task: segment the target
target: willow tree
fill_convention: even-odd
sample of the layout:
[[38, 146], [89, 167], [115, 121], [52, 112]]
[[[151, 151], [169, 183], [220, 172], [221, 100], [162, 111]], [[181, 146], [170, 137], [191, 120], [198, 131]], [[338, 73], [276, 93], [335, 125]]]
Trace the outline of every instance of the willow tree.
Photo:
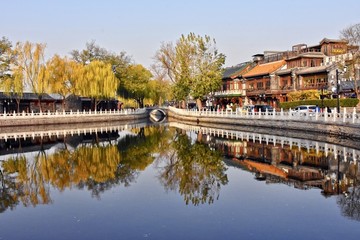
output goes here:
[[45, 49], [46, 45], [44, 44], [25, 42], [25, 44], [18, 42], [15, 48], [17, 71], [23, 75], [25, 86], [29, 88], [31, 91], [37, 95], [39, 102], [40, 111], [42, 111], [41, 102], [42, 95], [48, 90], [47, 73], [45, 65], [44, 54]]
[[83, 65], [67, 58], [62, 58], [58, 55], [57, 54], [47, 62], [47, 67], [49, 88], [51, 92], [59, 94], [62, 98], [62, 107], [64, 110], [64, 100], [67, 94], [75, 94], [77, 89], [77, 82], [80, 77], [80, 74], [82, 74]]
[[191, 97], [197, 100], [198, 107], [201, 107], [201, 100], [206, 97], [209, 93], [219, 89], [221, 85], [222, 71], [222, 67], [225, 62], [225, 54], [219, 53], [216, 47], [216, 41], [210, 37], [206, 35], [204, 37], [191, 33], [186, 36], [182, 35], [175, 45], [171, 43], [163, 44], [156, 54], [155, 58], [157, 68], [163, 69], [163, 71], [173, 83], [173, 93], [176, 100], [186, 100], [186, 98]]
[[17, 67], [16, 56], [15, 51], [13, 51], [11, 42], [7, 39], [3, 37], [0, 41], [0, 85], [1, 87], [7, 95], [11, 95], [11, 97], [14, 97], [17, 103], [17, 111], [20, 112], [20, 102], [23, 95], [24, 89], [23, 72], [22, 74], [21, 68]]
[[84, 67], [82, 77], [78, 79], [78, 93], [83, 96], [87, 96], [93, 98], [95, 102], [95, 109], [97, 109], [98, 104], [103, 100], [108, 99], [115, 98], [116, 92], [118, 85], [118, 81], [115, 76], [112, 69], [112, 65], [99, 61], [95, 60], [90, 63]]

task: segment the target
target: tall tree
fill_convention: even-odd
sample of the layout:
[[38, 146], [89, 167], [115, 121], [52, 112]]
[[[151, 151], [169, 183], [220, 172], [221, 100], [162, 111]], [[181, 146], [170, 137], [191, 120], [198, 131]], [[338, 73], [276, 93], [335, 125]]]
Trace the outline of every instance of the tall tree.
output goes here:
[[10, 70], [11, 52], [12, 44], [6, 37], [2, 37], [2, 39], [0, 39], [0, 80], [4, 79], [7, 75], [10, 75]]
[[151, 80], [148, 85], [148, 98], [150, 98], [153, 103], [156, 104], [160, 105], [164, 103], [165, 100], [171, 99], [170, 91], [171, 92], [170, 86], [168, 81], [161, 80], [159, 79], [154, 79], [156, 80]]
[[85, 49], [81, 51], [77, 50], [72, 50], [70, 54], [71, 54], [73, 59], [78, 62], [84, 64], [89, 64], [90, 62], [95, 60], [102, 61], [105, 59], [108, 54], [108, 51], [104, 48], [101, 47], [97, 45], [96, 44], [94, 40], [90, 42], [86, 43], [86, 47]]
[[56, 55], [48, 61], [47, 65], [49, 88], [53, 93], [58, 93], [62, 98], [62, 106], [64, 110], [64, 100], [67, 95], [72, 93], [75, 94], [77, 89], [77, 83], [82, 73], [83, 65], [67, 58], [62, 58], [58, 55]]
[[17, 111], [20, 112], [20, 101], [23, 95], [24, 87], [23, 74], [21, 70], [17, 65], [16, 59], [17, 59], [15, 52], [12, 48], [12, 44], [7, 38], [3, 37], [0, 41], [0, 85], [3, 89], [6, 94], [10, 95], [16, 100], [17, 104]]
[[83, 74], [80, 74], [84, 77], [79, 80], [78, 87], [79, 85], [78, 93], [83, 96], [91, 97], [95, 99], [95, 109], [97, 109], [98, 104], [105, 99], [115, 98], [116, 90], [118, 86], [118, 81], [115, 76], [113, 72], [111, 64], [109, 64], [96, 60], [85, 66]]
[[121, 52], [118, 54], [113, 53], [101, 47], [95, 43], [95, 41], [90, 42], [86, 43], [86, 48], [80, 51], [78, 50], [73, 50], [71, 53], [72, 59], [77, 62], [84, 65], [90, 64], [94, 60], [101, 61], [112, 66], [112, 70], [119, 82], [117, 92], [123, 96], [128, 94], [127, 89], [125, 91], [123, 78], [126, 78], [128, 68], [131, 64], [132, 60], [131, 57], [127, 56], [126, 52]]
[[152, 76], [151, 72], [141, 65], [132, 65], [128, 67], [126, 72], [121, 80], [123, 83], [124, 88], [126, 91], [128, 99], [129, 98], [133, 98], [138, 104], [141, 109], [144, 105], [144, 99], [147, 95], [148, 94], [148, 90], [149, 82], [152, 77]]
[[360, 99], [359, 87], [356, 80], [360, 80], [360, 48], [359, 50], [360, 44], [360, 23], [357, 24], [354, 24], [347, 27], [340, 31], [340, 38], [347, 40], [352, 47], [353, 51], [352, 52], [352, 58], [349, 62], [348, 60], [349, 66], [349, 76], [353, 76], [355, 80], [354, 82], [355, 84], [355, 92], [358, 98]]
[[176, 100], [186, 100], [186, 98], [190, 96], [196, 99], [200, 108], [201, 106], [201, 100], [209, 93], [218, 89], [221, 85], [222, 67], [225, 62], [225, 55], [218, 52], [215, 40], [206, 35], [204, 37], [191, 33], [186, 36], [183, 34], [174, 47], [173, 43], [163, 44], [155, 55], [156, 67], [162, 69], [163, 71], [173, 83], [173, 92]]
[[46, 45], [45, 44], [25, 42], [25, 44], [18, 42], [15, 47], [16, 61], [17, 69], [23, 74], [25, 85], [34, 93], [38, 96], [40, 111], [42, 111], [41, 102], [42, 95], [48, 90], [47, 73], [45, 65], [44, 53]]

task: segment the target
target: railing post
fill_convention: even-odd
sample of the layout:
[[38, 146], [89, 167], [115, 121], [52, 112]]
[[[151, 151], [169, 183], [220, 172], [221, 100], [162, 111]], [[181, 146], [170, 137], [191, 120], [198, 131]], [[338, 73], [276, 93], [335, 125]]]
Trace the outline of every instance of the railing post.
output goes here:
[[275, 118], [275, 114], [276, 114], [275, 108], [273, 108], [273, 114], [272, 118], [274, 119]]
[[346, 112], [346, 106], [343, 111], [343, 123], [347, 122], [346, 121], [346, 114], [347, 110]]
[[261, 109], [259, 109], [258, 115], [259, 113], [258, 117], [260, 120], [261, 116]]
[[283, 107], [282, 109], [281, 107], [280, 115], [282, 118], [284, 114], [283, 109]]
[[356, 109], [354, 106], [352, 116], [352, 123], [355, 123], [356, 113]]
[[328, 116], [328, 109], [326, 106], [325, 111], [324, 113], [323, 111], [324, 117], [324, 121], [327, 122]]
[[333, 117], [333, 122], [335, 122], [338, 114], [340, 114], [336, 111], [338, 110], [334, 110]]

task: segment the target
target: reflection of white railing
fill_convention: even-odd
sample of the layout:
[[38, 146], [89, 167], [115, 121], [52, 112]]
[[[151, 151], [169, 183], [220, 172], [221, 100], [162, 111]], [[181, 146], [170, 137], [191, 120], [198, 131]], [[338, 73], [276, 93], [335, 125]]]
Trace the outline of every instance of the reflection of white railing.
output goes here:
[[354, 107], [349, 113], [347, 108], [343, 108], [343, 112], [339, 113], [318, 112], [306, 113], [297, 113], [290, 111], [275, 111], [275, 109], [272, 111], [261, 112], [247, 111], [243, 111], [239, 109], [235, 111], [228, 110], [220, 111], [194, 110], [180, 109], [172, 107], [169, 107], [169, 110], [179, 115], [188, 116], [206, 116], [210, 117], [212, 116], [228, 118], [259, 119], [289, 120], [298, 120], [308, 122], [325, 122], [344, 123], [360, 125], [360, 114], [356, 112], [356, 110]]
[[26, 119], [47, 118], [76, 117], [103, 116], [109, 116], [124, 115], [128, 115], [132, 114], [133, 115], [142, 114], [146, 112], [146, 111], [145, 107], [141, 109], [133, 109], [117, 110], [91, 111], [71, 111], [65, 112], [67, 111], [61, 111], [51, 112], [49, 111], [45, 112], [41, 112], [33, 113], [35, 112], [27, 113], [24, 112], [20, 113], [15, 113], [17, 112], [10, 113], [6, 113], [0, 114], [0, 120], [11, 119]]
[[336, 160], [338, 155], [341, 155], [345, 162], [349, 159], [353, 160], [355, 162], [360, 159], [360, 151], [352, 148], [338, 146], [338, 145], [303, 139], [292, 138], [272, 135], [238, 131], [221, 129], [219, 128], [212, 128], [190, 125], [179, 123], [174, 122], [170, 122], [169, 125], [170, 127], [174, 127], [182, 129], [189, 131], [200, 132], [207, 135], [224, 138], [233, 140], [230, 144], [236, 145], [236, 140], [241, 141], [248, 141], [263, 143], [267, 145], [271, 144], [275, 146], [280, 144], [282, 148], [286, 145], [292, 148], [297, 146], [299, 150], [301, 149], [305, 149], [309, 152], [311, 150], [315, 150], [317, 154], [321, 151], [325, 153], [327, 157], [330, 153], [334, 154], [334, 157]]
[[143, 123], [130, 124], [118, 125], [107, 125], [101, 126], [101, 124], [96, 127], [88, 127], [78, 128], [62, 129], [62, 126], [59, 126], [59, 129], [55, 129], [43, 131], [42, 130], [36, 131], [37, 130], [18, 132], [19, 133], [10, 132], [0, 133], [0, 140], [4, 140], [6, 141], [9, 139], [34, 139], [38, 137], [42, 139], [42, 138], [47, 137], [61, 137], [79, 135], [84, 134], [84, 135], [96, 133], [100, 133], [113, 132], [117, 131], [118, 132], [126, 130], [130, 130], [135, 128], [139, 128], [147, 126], [145, 122]]

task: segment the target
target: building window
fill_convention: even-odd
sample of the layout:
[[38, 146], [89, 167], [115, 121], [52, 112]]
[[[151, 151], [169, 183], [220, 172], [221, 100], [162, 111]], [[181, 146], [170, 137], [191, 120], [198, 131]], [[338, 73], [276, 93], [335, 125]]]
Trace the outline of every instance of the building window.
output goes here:
[[258, 82], [257, 85], [257, 89], [263, 89], [264, 87], [264, 86], [263, 82]]
[[266, 89], [270, 89], [271, 84], [270, 81], [266, 81]]

